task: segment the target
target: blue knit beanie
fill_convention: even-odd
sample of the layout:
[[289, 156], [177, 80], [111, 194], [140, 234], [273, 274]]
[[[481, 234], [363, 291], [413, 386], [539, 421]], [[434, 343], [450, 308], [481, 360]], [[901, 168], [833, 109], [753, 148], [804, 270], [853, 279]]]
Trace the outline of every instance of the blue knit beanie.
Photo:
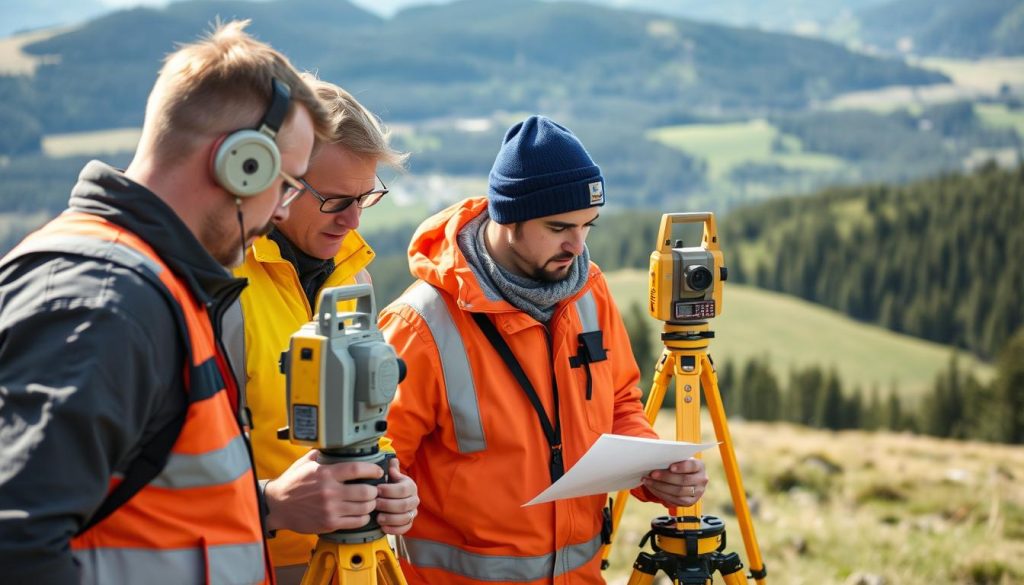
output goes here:
[[532, 116], [508, 129], [489, 175], [488, 197], [490, 218], [500, 224], [509, 224], [601, 205], [605, 202], [603, 179], [601, 172], [577, 137], [566, 128], [543, 116]]

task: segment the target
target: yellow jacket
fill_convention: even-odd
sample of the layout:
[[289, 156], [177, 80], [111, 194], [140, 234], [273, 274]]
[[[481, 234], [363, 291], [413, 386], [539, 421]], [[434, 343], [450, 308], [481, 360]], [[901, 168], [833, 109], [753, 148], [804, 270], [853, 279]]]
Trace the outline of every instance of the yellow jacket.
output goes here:
[[[277, 438], [277, 428], [287, 425], [285, 376], [279, 372], [279, 357], [288, 346], [290, 337], [304, 324], [313, 319], [313, 313], [293, 265], [281, 255], [278, 245], [267, 237], [258, 238], [247, 252], [244, 264], [235, 270], [235, 275], [249, 279], [249, 285], [241, 295], [245, 329], [246, 398], [252, 417], [251, 437], [258, 479], [272, 479], [278, 477], [297, 459], [306, 453], [308, 449]], [[357, 232], [353, 231], [348, 234], [335, 258], [335, 269], [322, 288], [353, 284], [376, 254]], [[282, 529], [270, 542], [271, 558], [275, 566], [307, 564], [316, 541], [316, 535], [302, 535]]]

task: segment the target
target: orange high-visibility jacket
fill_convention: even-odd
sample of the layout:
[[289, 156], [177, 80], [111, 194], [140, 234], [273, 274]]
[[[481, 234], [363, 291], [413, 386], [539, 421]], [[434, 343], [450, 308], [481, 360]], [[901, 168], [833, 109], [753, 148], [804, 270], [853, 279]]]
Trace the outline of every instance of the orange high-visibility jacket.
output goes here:
[[[470, 314], [484, 312], [495, 324], [535, 388], [550, 421], [554, 409], [552, 379], [556, 380], [562, 439], [561, 454], [567, 471], [604, 432], [655, 438], [642, 410], [639, 374], [626, 331], [601, 271], [592, 263], [587, 284], [577, 294], [559, 303], [547, 327], [503, 300], [487, 299], [455, 240], [460, 228], [486, 209], [487, 199], [475, 198], [456, 205], [427, 220], [415, 234], [409, 250], [411, 271], [420, 280], [381, 314], [381, 329], [407, 364], [407, 373], [389, 413], [388, 432], [398, 456], [418, 485], [421, 502], [418, 515], [404, 542], [402, 568], [409, 583], [453, 584], [502, 583], [554, 584], [603, 583], [600, 573], [602, 510], [608, 501], [605, 494], [520, 507], [551, 484], [551, 451], [537, 414], [519, 384]], [[601, 330], [608, 359], [576, 367], [580, 332]]]
[[[114, 261], [123, 256], [160, 281], [179, 308], [183, 331], [192, 354], [185, 370], [189, 405], [183, 425], [163, 470], [141, 490], [102, 521], [72, 540], [71, 546], [81, 569], [82, 582], [145, 582], [155, 576], [181, 575], [181, 583], [272, 583], [249, 448], [236, 414], [237, 389], [217, 344], [206, 307], [196, 299], [186, 283], [176, 276], [145, 241], [136, 235], [100, 217], [82, 213], [65, 213], [25, 239], [12, 254], [40, 250], [61, 250], [70, 245], [84, 255], [89, 247], [101, 248], [105, 257]], [[116, 477], [111, 483], [111, 491], [120, 482]]]

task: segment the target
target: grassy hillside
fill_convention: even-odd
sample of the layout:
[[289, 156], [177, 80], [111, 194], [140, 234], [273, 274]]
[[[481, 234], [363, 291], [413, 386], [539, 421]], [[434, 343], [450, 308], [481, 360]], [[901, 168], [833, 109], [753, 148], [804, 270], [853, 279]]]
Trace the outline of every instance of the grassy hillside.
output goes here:
[[[871, 389], [876, 386], [886, 393], [892, 386], [908, 399], [930, 390], [937, 374], [946, 370], [952, 351], [949, 347], [925, 341], [855, 321], [835, 311], [789, 296], [741, 285], [726, 284], [722, 315], [710, 323], [716, 335], [709, 348], [709, 353], [719, 365], [727, 361], [742, 362], [752, 357], [769, 356], [777, 376], [786, 376], [793, 366], [804, 367], [812, 365], [835, 366], [847, 388]], [[607, 275], [616, 302], [624, 309], [632, 303], [644, 303], [647, 293], [647, 272], [624, 269]], [[991, 367], [963, 355], [964, 365], [987, 381], [992, 375]], [[652, 338], [657, 347], [663, 347], [660, 340], [661, 324], [652, 320]]]
[[[1024, 448], [942, 440], [902, 434], [818, 431], [784, 424], [763, 424], [729, 420], [743, 481], [751, 503], [754, 526], [771, 583], [789, 585], [849, 585], [857, 583], [883, 583], [891, 585], [1010, 585], [1024, 582], [1024, 491], [1019, 488], [1024, 461]], [[606, 576], [610, 585], [624, 585], [651, 518], [667, 514], [660, 505], [629, 502]], [[726, 520], [728, 548], [747, 559], [735, 517], [728, 513], [730, 496], [717, 450], [704, 453], [711, 479], [702, 511]], [[663, 411], [655, 427], [663, 437], [674, 438], [674, 417]], [[707, 418], [701, 425], [706, 441], [714, 435]]]

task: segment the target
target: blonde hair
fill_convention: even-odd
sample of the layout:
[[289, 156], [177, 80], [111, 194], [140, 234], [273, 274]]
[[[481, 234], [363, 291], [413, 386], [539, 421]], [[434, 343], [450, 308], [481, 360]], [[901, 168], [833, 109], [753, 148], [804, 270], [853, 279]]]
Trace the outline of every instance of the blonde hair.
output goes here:
[[156, 155], [166, 162], [180, 159], [209, 137], [255, 126], [266, 112], [272, 97], [272, 82], [275, 78], [287, 85], [292, 92], [286, 120], [294, 115], [298, 105], [304, 106], [311, 116], [318, 140], [327, 140], [331, 135], [331, 122], [323, 105], [285, 56], [268, 45], [255, 39], [244, 31], [250, 20], [224, 22], [215, 22], [210, 33], [196, 42], [183, 45], [167, 56], [147, 103], [144, 136], [148, 135]]
[[401, 171], [410, 154], [394, 150], [389, 143], [391, 132], [379, 119], [348, 92], [337, 85], [318, 79], [310, 73], [303, 73], [302, 77], [325, 105], [332, 130], [331, 136], [325, 143], [339, 145], [355, 154], [367, 157]]

